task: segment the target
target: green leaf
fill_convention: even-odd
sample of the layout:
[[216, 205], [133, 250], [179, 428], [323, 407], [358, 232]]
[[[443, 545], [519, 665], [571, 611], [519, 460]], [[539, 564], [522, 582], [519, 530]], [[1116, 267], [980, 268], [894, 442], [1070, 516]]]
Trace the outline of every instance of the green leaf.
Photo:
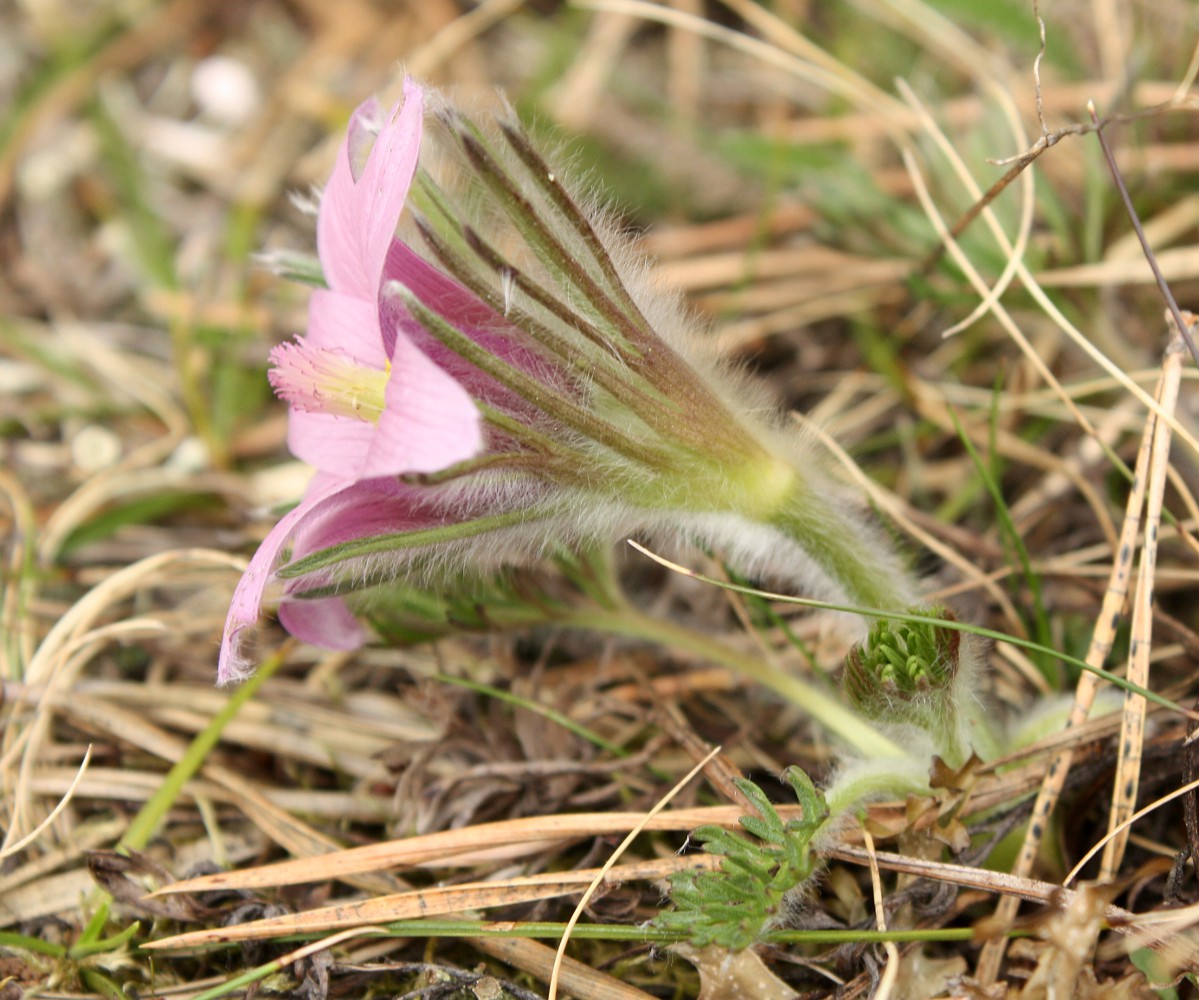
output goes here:
[[784, 908], [785, 898], [808, 881], [818, 861], [811, 849], [811, 841], [829, 816], [827, 804], [806, 774], [798, 768], [789, 768], [785, 775], [803, 809], [803, 817], [784, 824], [762, 788], [743, 778], [734, 782], [760, 815], [740, 817], [739, 824], [755, 839], [715, 826], [698, 827], [692, 835], [708, 853], [722, 857], [719, 871], [680, 872], [668, 879], [675, 909], [658, 915], [654, 922], [657, 929], [686, 930], [691, 943], [697, 947], [716, 945], [738, 951], [763, 939], [770, 924]]

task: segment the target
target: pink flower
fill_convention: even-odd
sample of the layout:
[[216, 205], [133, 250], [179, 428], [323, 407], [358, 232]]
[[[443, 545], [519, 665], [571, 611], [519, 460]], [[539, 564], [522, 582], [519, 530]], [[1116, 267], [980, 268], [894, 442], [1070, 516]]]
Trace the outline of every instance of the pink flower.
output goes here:
[[351, 480], [409, 472], [432, 472], [473, 455], [483, 443], [478, 413], [467, 392], [405, 337], [381, 328], [379, 299], [384, 267], [416, 168], [422, 135], [424, 92], [414, 83], [406, 80], [403, 97], [380, 125], [378, 104], [372, 98], [356, 109], [320, 204], [317, 226], [318, 251], [329, 288], [311, 294], [307, 335], [272, 351], [271, 381], [278, 394], [290, 403], [289, 446], [294, 453], [320, 470]]
[[384, 351], [377, 301], [364, 301], [330, 290], [317, 289], [311, 295], [307, 335], [273, 349], [269, 377], [276, 393], [290, 404], [288, 442], [291, 452], [318, 469], [350, 481], [409, 472], [432, 472], [472, 456], [483, 443], [478, 412], [465, 389], [404, 336], [393, 336], [390, 353]]
[[[266, 590], [282, 552], [333, 518], [341, 517], [361, 499], [355, 483], [407, 473], [432, 473], [470, 458], [483, 446], [480, 416], [466, 389], [394, 327], [395, 317], [389, 314], [387, 336], [381, 324], [380, 300], [384, 266], [416, 167], [424, 113], [424, 91], [406, 80], [403, 98], [380, 123], [378, 102], [370, 99], [356, 110], [320, 203], [317, 225], [318, 252], [329, 288], [312, 292], [307, 335], [273, 350], [270, 379], [278, 394], [289, 403], [289, 448], [319, 471], [305, 497], [264, 539], [236, 590], [225, 627], [218, 672], [220, 683], [245, 675], [249, 667], [242, 646], [243, 632], [257, 621]], [[317, 635], [336, 648], [353, 648], [363, 633], [337, 598], [309, 603], [303, 620], [324, 623], [315, 629], [301, 625], [301, 615], [287, 614], [295, 630]]]
[[[291, 407], [289, 446], [320, 471], [301, 504], [270, 532], [236, 591], [222, 648], [220, 674], [223, 682], [246, 671], [238, 636], [257, 619], [269, 581], [286, 580], [280, 618], [291, 633], [331, 648], [354, 648], [365, 635], [337, 593], [402, 580], [431, 584], [643, 533], [664, 541], [683, 538], [719, 549], [742, 572], [780, 579], [860, 607], [904, 608], [913, 603], [911, 579], [812, 450], [704, 349], [691, 316], [658, 287], [619, 229], [569, 190], [513, 119], [474, 123], [443, 100], [425, 102], [423, 90], [407, 80], [403, 101], [376, 130], [374, 101], [359, 107], [320, 206], [316, 239], [328, 288], [313, 292], [307, 336], [272, 352], [271, 383]], [[275, 567], [289, 543], [293, 561], [283, 570]]]

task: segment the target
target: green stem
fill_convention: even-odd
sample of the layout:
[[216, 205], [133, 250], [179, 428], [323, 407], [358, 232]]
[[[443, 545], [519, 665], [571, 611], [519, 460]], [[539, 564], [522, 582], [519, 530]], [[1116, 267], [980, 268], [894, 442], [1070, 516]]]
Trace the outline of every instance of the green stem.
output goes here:
[[670, 622], [643, 615], [629, 607], [612, 611], [588, 609], [573, 612], [564, 620], [565, 624], [653, 642], [692, 653], [725, 666], [746, 677], [769, 688], [801, 708], [827, 729], [868, 759], [906, 757], [904, 751], [863, 719], [817, 686], [792, 675], [772, 668], [755, 656], [744, 654], [709, 637]]
[[775, 513], [766, 520], [801, 546], [821, 569], [844, 590], [849, 604], [859, 607], [891, 611], [904, 611], [918, 603], [915, 584], [900, 567], [886, 540], [833, 497], [822, 495], [806, 477], [797, 477], [789, 494]]
[[859, 808], [867, 801], [881, 797], [892, 800], [902, 798], [908, 794], [927, 794], [929, 790], [928, 761], [909, 757], [902, 762], [888, 761], [872, 761], [852, 767], [823, 792], [830, 815], [821, 829], [830, 829], [847, 811]]
[[228, 699], [207, 724], [194, 738], [178, 761], [171, 768], [156, 791], [141, 809], [120, 840], [118, 849], [143, 850], [155, 833], [171, 807], [175, 804], [185, 785], [202, 767], [228, 725], [254, 696], [264, 683], [275, 673], [283, 661], [283, 653], [277, 653], [264, 661], [247, 681], [231, 691]]
[[54, 958], [61, 958], [65, 956], [67, 951], [66, 946], [53, 942], [45, 941], [39, 938], [10, 931], [0, 931], [0, 948], [7, 950], [24, 951]]
[[[1002, 744], [995, 728], [995, 720], [984, 705], [979, 703], [971, 693], [959, 693], [957, 698], [961, 721], [959, 725], [962, 741], [985, 761], [999, 756], [1002, 750]], [[962, 751], [962, 760], [958, 763], [964, 763], [965, 755]]]
[[628, 751], [618, 745], [606, 740], [597, 733], [574, 721], [567, 715], [538, 702], [495, 687], [484, 683], [445, 674], [435, 674], [434, 678], [444, 683], [458, 686], [539, 715], [584, 740], [618, 757], [625, 758], [631, 755]]
[[[229, 699], [201, 732], [197, 734], [180, 758], [171, 768], [155, 792], [142, 807], [117, 844], [118, 851], [142, 850], [154, 835], [166, 814], [177, 800], [185, 784], [192, 779], [202, 766], [228, 724], [281, 664], [284, 656], [280, 653], [265, 660], [252, 677], [231, 693]], [[71, 950], [84, 954], [94, 950], [108, 920], [111, 898], [104, 893], [87, 925]]]
[[140, 921], [134, 921], [117, 934], [91, 942], [78, 942], [68, 950], [67, 957], [73, 961], [80, 961], [90, 956], [111, 952], [115, 952], [130, 941], [140, 932], [141, 926]]
[[[384, 927], [362, 927], [362, 937], [471, 939], [478, 938], [537, 939], [546, 938], [559, 941], [568, 930], [572, 939], [641, 943], [653, 941], [667, 943], [684, 940], [686, 936], [682, 930], [671, 931], [650, 925], [600, 924], [577, 923], [572, 926], [559, 922], [528, 922], [439, 919], [414, 919], [389, 923]], [[772, 930], [764, 936], [768, 942], [826, 946], [848, 944], [893, 942], [970, 941], [975, 932], [971, 927], [957, 928], [922, 928], [879, 931], [859, 928], [838, 929]], [[278, 960], [273, 960], [241, 974], [219, 985], [194, 995], [192, 1000], [215, 1000], [241, 990], [282, 970], [286, 965]], [[315, 939], [314, 933], [281, 938], [284, 942]], [[1028, 932], [1008, 931], [1009, 936], [1019, 936]]]

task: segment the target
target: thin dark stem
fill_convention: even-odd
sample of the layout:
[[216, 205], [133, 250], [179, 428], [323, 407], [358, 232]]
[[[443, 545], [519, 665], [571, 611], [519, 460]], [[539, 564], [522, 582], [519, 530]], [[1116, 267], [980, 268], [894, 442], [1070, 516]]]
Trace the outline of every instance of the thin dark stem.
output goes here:
[[1088, 102], [1087, 108], [1095, 127], [1095, 132], [1119, 193], [1160, 291], [1167, 304], [1171, 316], [1195, 363], [1199, 368], [1199, 350], [1191, 334], [1190, 324], [1184, 321], [1181, 311], [1160, 269], [1153, 251], [1150, 246], [1113, 153], [1106, 139], [1093, 102]]
[[[1011, 168], [990, 187], [984, 194], [950, 229], [950, 234], [955, 240], [1007, 186], [1037, 158], [1064, 138], [1101, 130], [1109, 125], [1129, 123], [1148, 119], [1179, 109], [1181, 105], [1174, 100], [1133, 112], [1114, 113], [1092, 123], [1076, 123], [1051, 131], [1046, 130], [1042, 119], [1042, 134], [1030, 148], [1015, 156], [996, 161], [998, 165], [1011, 164]], [[942, 241], [917, 264], [916, 273], [929, 273], [946, 251], [946, 241]]]
[[916, 266], [914, 274], [928, 274], [939, 263], [951, 241], [956, 240], [1009, 185], [1038, 157], [1052, 145], [1043, 138], [1024, 154], [997, 180], [988, 189], [956, 222], [949, 231], [949, 238], [940, 240]]

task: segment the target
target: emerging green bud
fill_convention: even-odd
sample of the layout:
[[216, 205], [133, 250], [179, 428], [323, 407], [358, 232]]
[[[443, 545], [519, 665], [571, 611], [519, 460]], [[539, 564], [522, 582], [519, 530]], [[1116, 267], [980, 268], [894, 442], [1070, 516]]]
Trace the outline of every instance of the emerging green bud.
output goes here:
[[[928, 621], [878, 619], [863, 642], [853, 648], [846, 658], [842, 686], [851, 704], [866, 717], [885, 724], [922, 730], [932, 738], [936, 751], [951, 765], [961, 765], [971, 748], [985, 756], [990, 752], [994, 741], [974, 693], [974, 682], [980, 662], [975, 635]], [[917, 611], [922, 618], [952, 622], [956, 621], [949, 609], [936, 607]]]

